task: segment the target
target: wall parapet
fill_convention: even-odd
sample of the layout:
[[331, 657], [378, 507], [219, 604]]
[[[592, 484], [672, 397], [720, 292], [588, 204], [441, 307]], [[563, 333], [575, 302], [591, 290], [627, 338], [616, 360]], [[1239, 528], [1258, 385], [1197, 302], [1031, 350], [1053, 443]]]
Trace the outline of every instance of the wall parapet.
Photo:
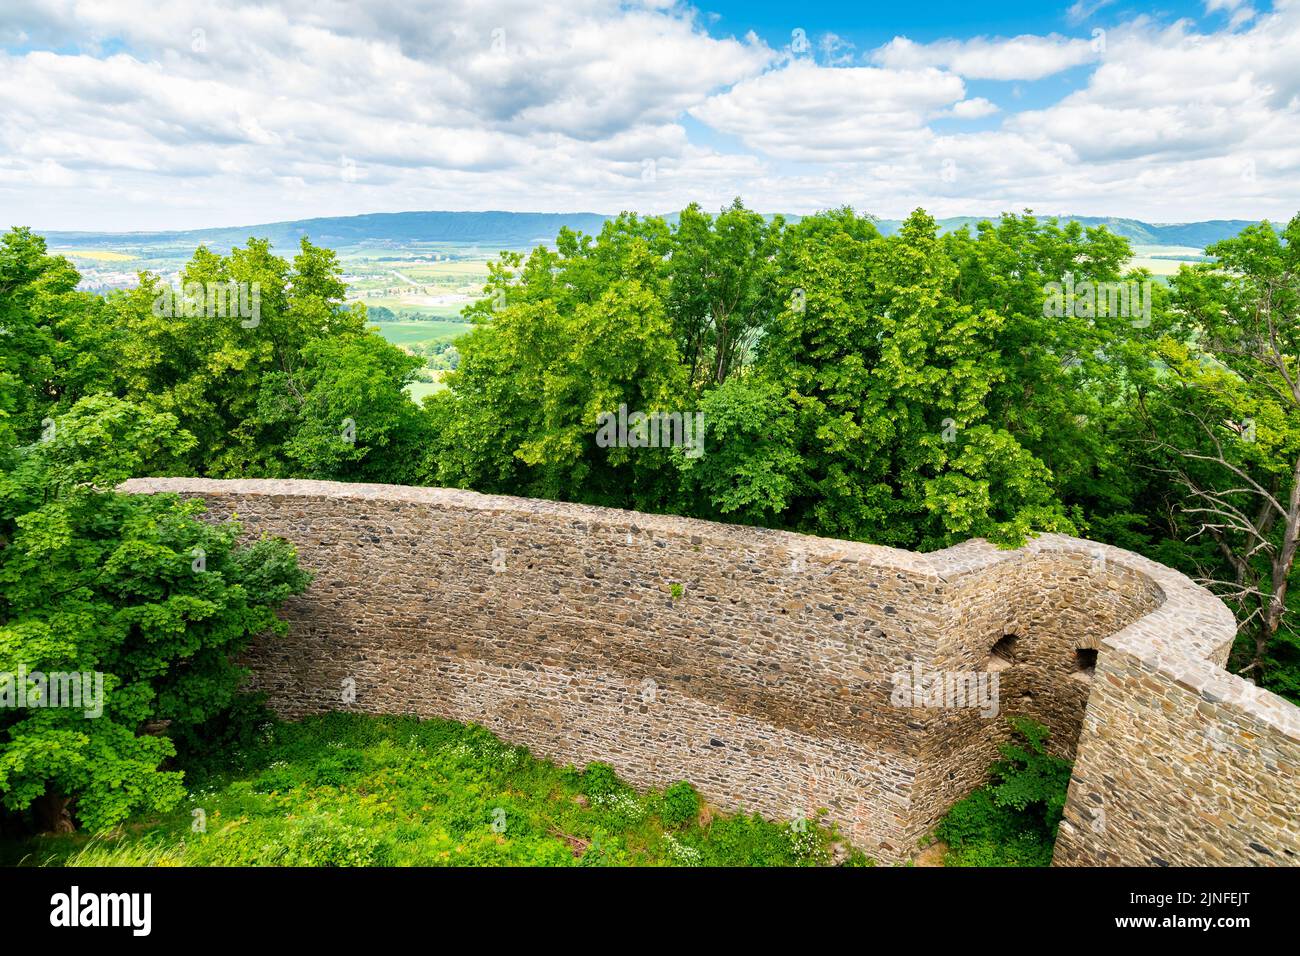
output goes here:
[[[1294, 863], [1300, 847], [1294, 792], [1300, 757], [1300, 708], [1223, 670], [1236, 625], [1223, 603], [1179, 573], [1129, 552], [1067, 536], [1043, 535], [1012, 551], [976, 541], [928, 554], [757, 528], [460, 490], [314, 481], [149, 478], [127, 481], [119, 490], [202, 498], [214, 520], [237, 514], [247, 532], [290, 539], [316, 578], [306, 594], [286, 602], [287, 637], [255, 642], [247, 657], [254, 685], [288, 718], [332, 709], [411, 713], [476, 722], [553, 760], [608, 762], [639, 786], [690, 778], [714, 804], [785, 818], [824, 809], [850, 839], [883, 861], [905, 860], [950, 804], [978, 784], [1008, 732], [1004, 715], [1025, 714], [1050, 726], [1056, 750], [1077, 760], [1055, 859], [1058, 864]], [[893, 697], [899, 673], [996, 675], [1000, 700], [996, 718], [973, 707], [900, 706]], [[339, 695], [345, 680], [357, 689], [354, 701]]]

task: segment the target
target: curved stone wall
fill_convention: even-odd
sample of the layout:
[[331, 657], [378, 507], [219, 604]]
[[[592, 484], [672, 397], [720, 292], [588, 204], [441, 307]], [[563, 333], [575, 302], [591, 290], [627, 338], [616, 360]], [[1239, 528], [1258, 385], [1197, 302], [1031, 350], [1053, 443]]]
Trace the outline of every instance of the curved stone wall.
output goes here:
[[1065, 814], [1053, 858], [1056, 865], [1300, 865], [1300, 708], [1224, 670], [1236, 628], [1225, 605], [1182, 575], [1137, 555], [1118, 552], [1128, 566], [1151, 581], [1164, 597], [1158, 608], [1105, 639], [1080, 736]]
[[[884, 862], [908, 858], [945, 809], [979, 782], [1007, 732], [1006, 715], [1024, 713], [1051, 726], [1055, 748], [1078, 758], [1057, 863], [1292, 862], [1296, 845], [1297, 708], [1222, 671], [1235, 626], [1223, 604], [1175, 572], [1123, 551], [1051, 534], [1012, 552], [974, 541], [933, 555], [689, 519], [442, 489], [303, 481], [137, 479], [121, 488], [134, 493], [172, 492], [203, 498], [214, 519], [237, 515], [249, 534], [275, 534], [293, 541], [315, 579], [308, 593], [287, 603], [288, 637], [255, 643], [246, 661], [278, 712], [291, 717], [333, 709], [412, 713], [474, 721], [549, 758], [576, 763], [605, 760], [639, 786], [690, 779], [713, 804], [783, 817], [825, 811], [850, 839]], [[968, 699], [926, 699], [925, 687], [979, 690]], [[1221, 748], [1185, 761], [1206, 734]]]

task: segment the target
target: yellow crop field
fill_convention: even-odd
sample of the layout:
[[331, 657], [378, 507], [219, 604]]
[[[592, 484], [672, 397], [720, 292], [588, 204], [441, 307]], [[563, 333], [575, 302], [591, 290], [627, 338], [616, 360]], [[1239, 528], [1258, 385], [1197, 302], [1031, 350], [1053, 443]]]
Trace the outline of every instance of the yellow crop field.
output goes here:
[[86, 259], [95, 261], [114, 262], [134, 261], [137, 257], [133, 255], [105, 250], [53, 249], [55, 253], [74, 258]]

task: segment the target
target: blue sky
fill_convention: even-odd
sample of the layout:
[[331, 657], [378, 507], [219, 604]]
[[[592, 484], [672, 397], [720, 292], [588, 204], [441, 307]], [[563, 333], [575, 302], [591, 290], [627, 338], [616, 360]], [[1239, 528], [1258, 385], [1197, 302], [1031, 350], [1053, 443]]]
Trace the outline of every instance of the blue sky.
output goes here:
[[[1084, 19], [1071, 17], [1068, 5], [1048, 2], [984, 3], [967, 0], [934, 0], [924, 3], [829, 3], [813, 2], [797, 4], [759, 0], [751, 3], [740, 0], [723, 3], [715, 2], [696, 5], [709, 22], [711, 32], [740, 35], [752, 29], [771, 44], [787, 42], [792, 14], [806, 30], [817, 33], [834, 32], [866, 50], [882, 45], [901, 33], [921, 42], [956, 36], [1040, 34], [1066, 30]], [[1141, 12], [1167, 11], [1170, 17], [1199, 16], [1203, 8], [1196, 2], [1181, 2], [1145, 7], [1116, 3], [1105, 4], [1086, 21], [1106, 26]]]
[[1210, 218], [1288, 218], [1300, 209], [1300, 0], [1217, 0], [1152, 4], [1125, 2], [889, 4], [730, 2], [691, 5], [660, 0], [410, 0], [406, 3], [330, 0], [7, 0], [0, 10], [0, 204], [8, 221], [49, 229], [158, 229], [414, 209], [665, 212], [695, 200], [714, 208], [739, 195], [759, 210], [801, 213], [844, 204], [890, 218], [922, 206], [937, 215], [989, 215], [1009, 209], [1182, 221]]

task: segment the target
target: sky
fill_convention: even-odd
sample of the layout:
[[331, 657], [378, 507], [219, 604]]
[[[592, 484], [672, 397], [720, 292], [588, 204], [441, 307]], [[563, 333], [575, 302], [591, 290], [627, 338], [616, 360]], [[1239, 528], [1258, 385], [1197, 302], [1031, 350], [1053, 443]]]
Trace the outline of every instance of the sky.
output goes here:
[[666, 213], [694, 201], [715, 210], [737, 196], [760, 211], [802, 214], [844, 205], [888, 219], [921, 207], [940, 217], [1031, 209], [1040, 214], [1110, 215], [1173, 223], [1218, 218], [1287, 220], [1300, 211], [1300, 0], [1129, 3], [1122, 0], [903, 3], [629, 2], [607, 0], [0, 0], [0, 223], [49, 230], [171, 230], [412, 209]]

